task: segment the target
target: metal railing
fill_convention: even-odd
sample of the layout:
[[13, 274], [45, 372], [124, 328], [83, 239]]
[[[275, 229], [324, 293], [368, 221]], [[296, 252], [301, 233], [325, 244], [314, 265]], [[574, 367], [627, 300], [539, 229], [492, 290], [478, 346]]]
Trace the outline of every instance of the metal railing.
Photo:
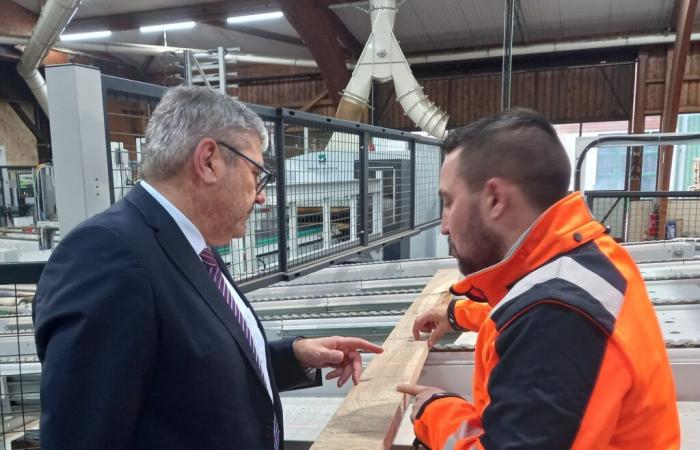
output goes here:
[[[437, 191], [438, 175], [442, 158], [438, 141], [403, 132], [283, 109], [249, 105], [264, 120], [271, 142], [264, 154], [267, 164], [277, 173], [277, 181], [266, 188], [267, 204], [256, 206], [248, 222], [245, 236], [218, 250], [243, 290], [247, 291], [282, 280], [293, 278], [409, 237], [438, 224], [440, 217], [440, 203]], [[0, 417], [3, 448], [31, 448], [38, 443], [40, 366], [36, 355], [31, 310], [36, 285], [44, 268], [44, 263], [0, 264]], [[107, 161], [111, 203], [119, 201], [139, 179], [138, 169], [146, 124], [165, 89], [161, 87], [102, 75]]]
[[[402, 131], [377, 127], [281, 108], [247, 105], [263, 119], [268, 130], [270, 143], [264, 154], [267, 164], [277, 173], [277, 181], [266, 187], [266, 205], [256, 205], [248, 222], [245, 236], [218, 250], [244, 291], [295, 277], [356, 256], [360, 253], [407, 238], [437, 224], [440, 217], [440, 203], [437, 191], [438, 174], [442, 159], [439, 141]], [[148, 118], [165, 91], [163, 87], [102, 75], [109, 171], [112, 202], [120, 200], [138, 180], [138, 166]]]
[[35, 284], [43, 268], [43, 264], [3, 264], [0, 274], [0, 449], [19, 448], [38, 448], [38, 432], [40, 411], [39, 392], [40, 366], [35, 350], [31, 310], [31, 304], [34, 296]]
[[[621, 191], [586, 191], [585, 196], [593, 216], [599, 221], [610, 228], [610, 235], [620, 242], [634, 242], [669, 239], [685, 237], [700, 237], [700, 191], [637, 192]], [[662, 202], [667, 209], [665, 222], [660, 216], [659, 210]]]

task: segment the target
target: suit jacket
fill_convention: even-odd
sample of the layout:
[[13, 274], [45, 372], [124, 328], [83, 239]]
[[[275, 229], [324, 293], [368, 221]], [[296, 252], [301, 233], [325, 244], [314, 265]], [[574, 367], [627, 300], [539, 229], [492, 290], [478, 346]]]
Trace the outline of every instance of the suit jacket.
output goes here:
[[70, 449], [149, 449], [188, 450], [273, 449], [273, 413], [283, 427], [279, 391], [320, 384], [320, 371], [311, 382], [293, 355], [292, 338], [269, 343], [266, 349], [274, 403], [255, 369], [255, 361], [241, 329], [203, 264], [172, 218], [153, 197], [137, 184], [123, 200], [85, 222], [68, 234], [54, 251], [38, 283], [34, 306], [37, 351], [42, 364], [41, 393], [41, 450]]

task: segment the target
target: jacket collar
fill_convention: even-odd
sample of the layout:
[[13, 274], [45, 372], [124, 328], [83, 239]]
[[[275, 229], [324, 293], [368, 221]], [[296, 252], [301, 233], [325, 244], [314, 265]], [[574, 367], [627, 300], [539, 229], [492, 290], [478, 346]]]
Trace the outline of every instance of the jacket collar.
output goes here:
[[464, 295], [475, 301], [487, 302], [492, 306], [498, 304], [508, 291], [518, 280], [558, 255], [569, 252], [605, 233], [605, 227], [594, 220], [580, 192], [574, 192], [556, 203], [540, 215], [503, 261], [469, 275], [452, 286], [451, 292], [456, 295]]

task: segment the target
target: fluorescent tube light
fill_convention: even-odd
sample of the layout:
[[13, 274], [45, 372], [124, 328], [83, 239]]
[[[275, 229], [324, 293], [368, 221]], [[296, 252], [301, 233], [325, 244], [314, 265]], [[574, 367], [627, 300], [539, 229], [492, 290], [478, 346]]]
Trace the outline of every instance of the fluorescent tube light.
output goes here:
[[107, 30], [100, 31], [77, 33], [71, 33], [63, 34], [59, 37], [61, 41], [71, 41], [82, 40], [95, 39], [106, 38], [111, 35], [111, 31]]
[[275, 12], [262, 13], [258, 14], [238, 16], [228, 17], [226, 20], [228, 24], [236, 24], [267, 20], [276, 19], [280, 18], [284, 16], [281, 11], [273, 11]]
[[195, 21], [188, 21], [186, 22], [182, 22], [174, 23], [143, 26], [139, 28], [140, 32], [146, 33], [151, 32], [169, 31], [173, 30], [192, 29], [195, 25]]

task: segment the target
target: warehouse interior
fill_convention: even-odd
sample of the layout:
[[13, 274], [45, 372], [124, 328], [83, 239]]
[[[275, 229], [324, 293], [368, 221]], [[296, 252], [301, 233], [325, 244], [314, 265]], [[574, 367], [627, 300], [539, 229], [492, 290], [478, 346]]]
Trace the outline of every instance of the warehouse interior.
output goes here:
[[[73, 227], [123, 198], [138, 181], [145, 130], [155, 106], [169, 87], [199, 84], [242, 100], [263, 119], [271, 141], [263, 156], [278, 178], [266, 188], [266, 205], [256, 205], [246, 226], [246, 235], [217, 250], [259, 317], [269, 340], [297, 336], [358, 336], [381, 345], [438, 270], [458, 267], [440, 230], [442, 204], [437, 188], [442, 160], [441, 141], [450, 131], [514, 106], [535, 109], [553, 124], [573, 167], [570, 189], [582, 192], [594, 218], [604, 224], [612, 237], [626, 247], [640, 269], [662, 329], [676, 385], [683, 449], [700, 448], [700, 159], [700, 11], [695, 0], [243, 0], [237, 1], [199, 0], [0, 0], [0, 413], [2, 423], [0, 449], [39, 448], [40, 366], [33, 337], [32, 304], [37, 282], [52, 252]], [[350, 390], [327, 383], [321, 387], [284, 393], [285, 449], [310, 449]], [[450, 333], [428, 353], [419, 383], [441, 385], [469, 398], [477, 333]], [[414, 437], [407, 411], [389, 448], [410, 449]], [[364, 366], [372, 362], [372, 355], [363, 354]]]

